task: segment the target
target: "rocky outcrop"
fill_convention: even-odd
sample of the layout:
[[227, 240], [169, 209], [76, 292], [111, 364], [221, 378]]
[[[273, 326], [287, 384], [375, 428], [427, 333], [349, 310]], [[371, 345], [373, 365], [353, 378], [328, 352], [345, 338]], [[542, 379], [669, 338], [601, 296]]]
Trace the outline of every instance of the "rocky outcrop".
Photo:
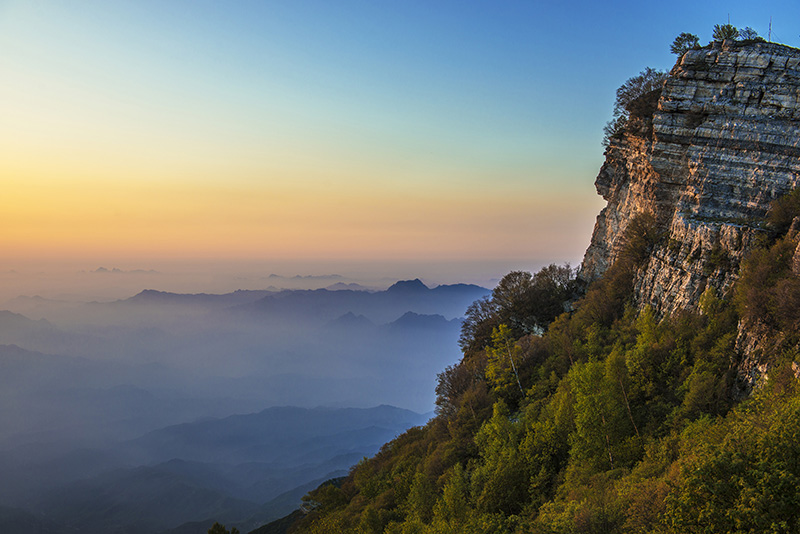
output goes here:
[[598, 277], [615, 261], [624, 244], [625, 229], [636, 213], [652, 213], [663, 236], [636, 277], [636, 297], [640, 305], [650, 304], [660, 314], [697, 306], [701, 293], [711, 284], [723, 295], [735, 279], [740, 261], [763, 230], [758, 226], [773, 200], [800, 184], [800, 50], [771, 42], [722, 42], [685, 53], [669, 74], [652, 118], [652, 129], [626, 132], [612, 140], [605, 154], [606, 160], [596, 180], [596, 189], [608, 203], [598, 216], [592, 240], [582, 264], [581, 276], [588, 281]]

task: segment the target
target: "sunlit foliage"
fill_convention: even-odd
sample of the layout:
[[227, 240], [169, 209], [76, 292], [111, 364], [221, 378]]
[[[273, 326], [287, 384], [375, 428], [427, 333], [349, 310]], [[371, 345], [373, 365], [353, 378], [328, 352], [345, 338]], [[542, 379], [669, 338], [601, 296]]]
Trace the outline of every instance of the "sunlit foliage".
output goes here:
[[[490, 298], [474, 304], [462, 335], [463, 361], [441, 372], [437, 392], [438, 415], [427, 426], [412, 429], [383, 447], [379, 454], [358, 464], [341, 483], [324, 485], [307, 496], [308, 515], [293, 526], [292, 532], [344, 532], [410, 534], [453, 533], [553, 533], [800, 532], [800, 387], [797, 376], [800, 295], [791, 261], [796, 244], [790, 227], [800, 211], [796, 195], [775, 204], [766, 224], [764, 246], [750, 254], [731, 300], [709, 285], [699, 302], [699, 310], [660, 318], [651, 307], [635, 307], [632, 286], [635, 275], [661, 240], [654, 217], [644, 213], [629, 225], [625, 247], [614, 266], [575, 303], [573, 274], [565, 268], [550, 268], [549, 274], [510, 273]], [[759, 319], [780, 341], [767, 385], [737, 406], [733, 398], [738, 324]], [[545, 295], [541, 303], [530, 294]]]

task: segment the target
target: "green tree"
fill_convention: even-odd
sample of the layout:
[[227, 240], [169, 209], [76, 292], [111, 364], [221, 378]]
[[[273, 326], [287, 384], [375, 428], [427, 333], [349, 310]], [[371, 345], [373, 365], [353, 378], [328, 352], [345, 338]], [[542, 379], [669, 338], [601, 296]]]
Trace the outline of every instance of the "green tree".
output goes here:
[[732, 40], [736, 40], [739, 35], [739, 31], [734, 25], [729, 24], [720, 25], [718, 24], [714, 26], [712, 37], [714, 41]]
[[601, 471], [627, 466], [633, 460], [638, 456], [640, 444], [636, 435], [637, 431], [628, 410], [619, 380], [619, 365], [608, 366], [603, 362], [588, 362], [574, 365], [568, 376], [575, 399], [574, 413], [576, 430], [571, 439], [571, 455], [583, 465]]
[[492, 300], [496, 307], [500, 316], [500, 322], [505, 324], [512, 329], [517, 337], [530, 332], [534, 327], [532, 313], [533, 300], [532, 296], [533, 276], [530, 272], [522, 271], [513, 271], [502, 278], [492, 292]]
[[[630, 78], [621, 86], [617, 90], [612, 119], [604, 129], [604, 136], [603, 143], [607, 147], [611, 138], [621, 133], [629, 124], [631, 117], [645, 117], [655, 109], [654, 105], [667, 76], [666, 72], [647, 67], [637, 75]], [[648, 99], [648, 95], [657, 97]]]
[[529, 489], [530, 498], [534, 506], [538, 507], [552, 497], [558, 474], [567, 462], [569, 450], [569, 435], [574, 428], [573, 422], [574, 416], [571, 412], [559, 418], [558, 410], [565, 404], [571, 405], [570, 399], [563, 398], [569, 395], [568, 388], [561, 388], [561, 391], [549, 398], [549, 402], [538, 414], [535, 406], [529, 406], [526, 413], [524, 438], [520, 446], [520, 451], [523, 455], [525, 463], [531, 471], [531, 477]]
[[766, 220], [768, 229], [776, 237], [783, 237], [789, 230], [795, 218], [800, 216], [800, 188], [793, 190], [773, 201], [770, 205]]
[[661, 240], [663, 236], [663, 232], [658, 225], [655, 216], [650, 212], [642, 212], [636, 214], [630, 221], [625, 231], [625, 244], [621, 253], [618, 261], [629, 262], [632, 267], [637, 267], [650, 258], [651, 254], [656, 246]]
[[477, 300], [468, 306], [461, 328], [461, 332], [458, 343], [462, 351], [465, 355], [481, 351], [487, 347], [490, 343], [493, 329], [500, 323], [497, 314], [497, 304], [493, 299], [487, 296]]
[[429, 523], [432, 517], [433, 507], [436, 501], [436, 489], [435, 485], [425, 473], [417, 472], [414, 476], [407, 499], [408, 512], [411, 517], [423, 523]]
[[[700, 420], [697, 424], [705, 430], [687, 445], [694, 452], [681, 461], [681, 477], [667, 500], [667, 520], [680, 532], [747, 532], [794, 533], [800, 529], [800, 400], [796, 391], [783, 393], [773, 384], [724, 420], [711, 425]], [[797, 382], [790, 370], [790, 388], [795, 389]]]
[[750, 27], [746, 27], [738, 31], [738, 35], [739, 39], [744, 40], [759, 40], [763, 41], [763, 38], [760, 37], [756, 30]]
[[693, 34], [684, 32], [677, 36], [670, 47], [670, 52], [679, 56], [683, 56], [688, 50], [699, 48], [699, 38]]
[[522, 352], [520, 348], [516, 343], [509, 327], [502, 323], [492, 334], [493, 345], [488, 351], [488, 360], [486, 368], [486, 377], [488, 382], [497, 392], [504, 393], [508, 396], [509, 389], [518, 388], [520, 397], [525, 396], [519, 376], [518, 365]]
[[472, 355], [485, 349], [491, 343], [493, 331], [501, 324], [506, 324], [510, 329], [515, 339], [527, 334], [541, 334], [556, 317], [565, 311], [565, 303], [578, 297], [581, 289], [576, 279], [576, 271], [568, 265], [560, 266], [553, 264], [543, 268], [535, 274], [524, 271], [514, 271], [505, 275], [494, 289], [491, 296], [480, 299], [472, 303], [466, 311], [466, 317], [462, 325], [459, 343], [465, 355]]
[[469, 388], [475, 380], [474, 373], [470, 368], [472, 363], [463, 361], [447, 367], [437, 375], [437, 384], [435, 389], [436, 397], [436, 410], [437, 414], [447, 419], [451, 419], [457, 414], [459, 407], [460, 399]]
[[437, 532], [451, 532], [455, 533], [462, 532], [462, 525], [470, 510], [471, 506], [469, 495], [469, 479], [468, 474], [460, 464], [456, 464], [446, 476], [446, 481], [440, 498], [435, 506], [434, 523]]
[[668, 73], [647, 67], [636, 76], [630, 78], [621, 86], [616, 90], [616, 98], [613, 112], [615, 116], [629, 113], [632, 105], [635, 101], [644, 95], [655, 90], [661, 89]]
[[476, 508], [483, 513], [515, 514], [519, 512], [529, 499], [529, 466], [520, 450], [520, 441], [522, 434], [522, 424], [509, 419], [508, 407], [500, 400], [493, 406], [493, 415], [482, 427], [475, 438], [481, 459], [472, 474], [472, 494], [476, 497]]

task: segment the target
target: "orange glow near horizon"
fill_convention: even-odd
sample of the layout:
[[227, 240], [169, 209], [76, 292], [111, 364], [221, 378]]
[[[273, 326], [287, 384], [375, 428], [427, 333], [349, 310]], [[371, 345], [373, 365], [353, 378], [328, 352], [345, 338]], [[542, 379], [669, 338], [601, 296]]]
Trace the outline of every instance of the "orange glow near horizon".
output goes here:
[[205, 257], [309, 259], [313, 258], [432, 259], [460, 259], [497, 257], [527, 241], [557, 248], [576, 231], [566, 216], [572, 211], [565, 200], [551, 194], [539, 198], [509, 195], [506, 191], [419, 189], [417, 185], [367, 188], [321, 183], [246, 185], [202, 182], [192, 185], [129, 180], [38, 179], [22, 175], [16, 180], [7, 181], [0, 207], [0, 244], [8, 257], [76, 257], [85, 256], [177, 258]]
[[[349, 39], [369, 36], [372, 26], [345, 16], [340, 23], [355, 26], [353, 32], [326, 23], [302, 37], [291, 23], [294, 6], [274, 9], [256, 5], [226, 8], [238, 25], [219, 25], [214, 6], [190, 6], [210, 17], [187, 25], [182, 10], [134, 4], [65, 6], [55, 3], [42, 10], [22, 1], [0, 7], [0, 187], [0, 242], [5, 260], [77, 260], [81, 258], [136, 258], [140, 261], [202, 258], [239, 260], [490, 261], [514, 258], [575, 260], [585, 248], [600, 201], [589, 184], [600, 155], [576, 156], [570, 141], [553, 139], [547, 126], [564, 114], [533, 106], [536, 81], [521, 76], [509, 52], [529, 59], [528, 52], [502, 47], [490, 58], [481, 44], [462, 43], [454, 48], [433, 33], [444, 57], [402, 48], [383, 49]], [[491, 79], [474, 74], [497, 66], [496, 58], [504, 58], [502, 76]]]
[[[0, 162], [4, 190], [0, 202], [0, 241], [7, 258], [29, 258], [132, 257], [170, 259], [210, 258], [261, 259], [481, 260], [536, 255], [574, 258], [580, 252], [574, 236], [588, 233], [598, 204], [593, 194], [559, 182], [556, 168], [539, 171], [551, 175], [550, 179], [528, 177], [530, 163], [484, 161], [478, 153], [463, 162], [422, 151], [418, 158], [408, 155], [412, 147], [382, 147], [339, 139], [313, 140], [304, 154], [299, 141], [261, 139], [263, 147], [241, 139], [233, 143], [210, 131], [154, 131], [150, 137], [125, 130], [102, 132], [98, 121], [88, 120], [82, 129], [74, 117], [58, 127], [58, 119], [29, 112], [26, 129], [0, 129], [0, 140], [10, 151]], [[573, 220], [583, 204], [586, 216]]]

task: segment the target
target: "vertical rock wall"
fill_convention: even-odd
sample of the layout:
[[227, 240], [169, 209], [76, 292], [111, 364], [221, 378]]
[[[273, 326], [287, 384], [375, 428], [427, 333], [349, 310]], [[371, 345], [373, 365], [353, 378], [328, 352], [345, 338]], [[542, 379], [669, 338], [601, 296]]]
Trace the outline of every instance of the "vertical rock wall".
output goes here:
[[608, 203], [598, 216], [592, 240], [582, 263], [582, 276], [589, 281], [598, 277], [613, 263], [622, 248], [625, 229], [635, 213], [651, 212], [665, 235], [637, 276], [636, 295], [639, 305], [650, 304], [660, 313], [696, 307], [701, 294], [710, 283], [723, 293], [733, 284], [739, 263], [761, 231], [758, 225], [774, 199], [800, 184], [800, 50], [772, 43], [726, 42], [686, 53], [676, 64], [665, 83], [653, 120], [653, 135], [628, 132], [611, 142], [606, 152], [606, 160], [596, 180], [596, 188]]

